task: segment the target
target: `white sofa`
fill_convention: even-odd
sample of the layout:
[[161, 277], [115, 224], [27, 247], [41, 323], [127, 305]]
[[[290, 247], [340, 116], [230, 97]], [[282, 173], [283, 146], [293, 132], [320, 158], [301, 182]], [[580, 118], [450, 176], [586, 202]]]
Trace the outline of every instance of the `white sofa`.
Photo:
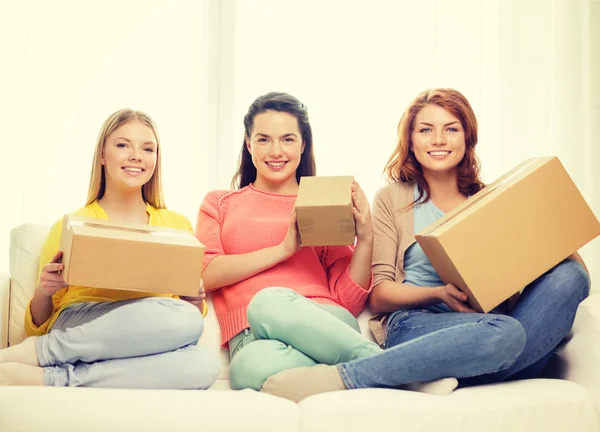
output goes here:
[[[31, 431], [310, 431], [318, 432], [382, 430], [415, 431], [512, 431], [579, 431], [600, 432], [600, 294], [594, 294], [581, 305], [570, 340], [561, 347], [553, 367], [553, 374], [564, 379], [539, 379], [460, 389], [448, 396], [435, 396], [399, 390], [381, 389], [354, 390], [313, 396], [297, 404], [269, 395], [248, 390], [232, 391], [228, 389], [228, 354], [221, 349], [222, 369], [218, 382], [209, 391], [121, 390], [85, 388], [0, 387], [0, 432]], [[40, 250], [49, 228], [28, 224], [15, 227], [11, 233], [9, 276], [0, 274], [0, 347], [15, 344], [23, 339], [23, 314], [36, 282]], [[211, 308], [200, 343], [219, 351], [219, 329], [214, 312]], [[362, 332], [370, 337], [366, 324], [369, 313], [365, 312], [360, 317]]]

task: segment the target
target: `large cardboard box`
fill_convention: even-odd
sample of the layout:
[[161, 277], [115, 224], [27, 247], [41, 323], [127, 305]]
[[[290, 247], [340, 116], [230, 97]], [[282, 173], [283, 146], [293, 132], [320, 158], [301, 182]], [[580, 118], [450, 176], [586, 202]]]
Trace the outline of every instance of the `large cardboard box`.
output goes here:
[[295, 206], [301, 243], [304, 246], [353, 245], [355, 241], [355, 228], [352, 210], [352, 188], [353, 176], [311, 176], [301, 178]]
[[444, 283], [452, 283], [468, 295], [470, 305], [477, 311], [487, 313], [512, 295], [520, 291], [537, 278], [600, 234], [600, 224], [557, 157], [541, 157], [528, 159], [425, 229], [415, 237]]
[[63, 251], [64, 279], [67, 284], [112, 289], [142, 291], [157, 293], [168, 293], [189, 296], [197, 296], [200, 287], [204, 247], [189, 231], [163, 227], [116, 222], [106, 220], [65, 215], [59, 249]]

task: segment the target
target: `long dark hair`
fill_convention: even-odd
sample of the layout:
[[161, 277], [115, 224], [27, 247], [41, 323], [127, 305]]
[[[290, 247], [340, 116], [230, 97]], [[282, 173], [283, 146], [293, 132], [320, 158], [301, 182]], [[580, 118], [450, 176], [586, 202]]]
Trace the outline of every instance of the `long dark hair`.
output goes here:
[[255, 181], [257, 175], [257, 171], [254, 165], [246, 144], [246, 138], [250, 139], [255, 117], [259, 114], [268, 111], [284, 112], [293, 115], [297, 120], [304, 148], [299, 165], [296, 171], [296, 178], [299, 183], [301, 176], [316, 176], [316, 167], [313, 150], [313, 142], [312, 131], [309, 119], [307, 107], [292, 95], [285, 93], [275, 92], [271, 92], [257, 98], [250, 106], [244, 118], [244, 122], [245, 134], [239, 159], [239, 167], [231, 182], [232, 189], [240, 189]]

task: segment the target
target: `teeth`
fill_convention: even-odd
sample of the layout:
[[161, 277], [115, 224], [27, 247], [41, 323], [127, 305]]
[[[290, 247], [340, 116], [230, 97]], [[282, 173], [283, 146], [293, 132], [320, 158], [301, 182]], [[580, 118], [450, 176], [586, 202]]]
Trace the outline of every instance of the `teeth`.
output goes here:
[[431, 155], [438, 156], [444, 156], [450, 153], [449, 151], [436, 151], [434, 152], [430, 152]]
[[280, 167], [284, 165], [286, 163], [284, 162], [268, 162], [266, 163], [270, 166], [276, 167]]
[[141, 173], [142, 171], [142, 169], [140, 168], [135, 168], [127, 167], [123, 169], [125, 169], [125, 170], [130, 172]]

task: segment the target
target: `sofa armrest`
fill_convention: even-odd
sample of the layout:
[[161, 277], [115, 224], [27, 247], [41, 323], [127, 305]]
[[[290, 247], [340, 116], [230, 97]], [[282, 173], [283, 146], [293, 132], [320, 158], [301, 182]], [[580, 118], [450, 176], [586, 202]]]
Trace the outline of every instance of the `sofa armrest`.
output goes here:
[[8, 347], [9, 321], [9, 312], [10, 290], [10, 277], [5, 273], [0, 272], [0, 349]]
[[561, 364], [561, 370], [560, 377], [578, 383], [589, 390], [593, 395], [596, 401], [600, 406], [600, 374], [598, 370], [600, 366], [600, 292], [593, 293], [580, 304], [572, 330], [570, 339], [557, 350], [557, 355]]

